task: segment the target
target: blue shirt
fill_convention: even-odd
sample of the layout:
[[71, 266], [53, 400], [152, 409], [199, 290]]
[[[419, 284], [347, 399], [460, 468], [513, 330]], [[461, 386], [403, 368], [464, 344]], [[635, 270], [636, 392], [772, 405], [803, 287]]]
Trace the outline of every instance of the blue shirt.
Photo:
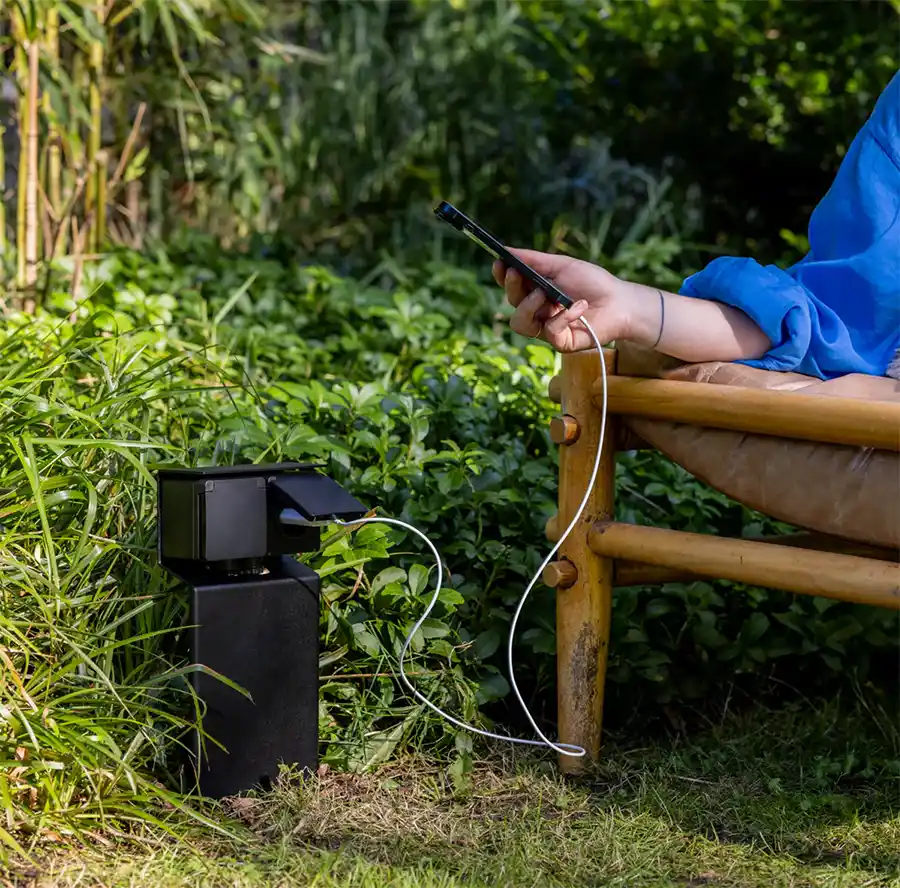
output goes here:
[[855, 137], [831, 187], [811, 216], [808, 236], [811, 250], [800, 262], [786, 270], [742, 258], [724, 257], [715, 259], [704, 270], [688, 278], [680, 291], [685, 295], [722, 302], [740, 308], [756, 322], [770, 340], [771, 348], [761, 359], [741, 362], [769, 370], [792, 371], [824, 379], [851, 373], [883, 375], [900, 351], [900, 73], [896, 74], [881, 95], [869, 119]]

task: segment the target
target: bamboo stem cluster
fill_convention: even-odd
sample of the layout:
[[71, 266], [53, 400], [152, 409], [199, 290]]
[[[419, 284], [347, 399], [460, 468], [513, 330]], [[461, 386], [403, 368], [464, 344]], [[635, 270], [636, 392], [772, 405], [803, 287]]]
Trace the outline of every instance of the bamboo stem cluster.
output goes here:
[[[135, 190], [145, 152], [140, 150], [140, 128], [147, 108], [138, 106], [127, 137], [116, 146], [104, 143], [104, 105], [110, 93], [108, 75], [114, 62], [109, 53], [114, 30], [124, 33], [123, 22], [138, 12], [135, 3], [118, 10], [118, 0], [85, 0], [81, 3], [59, 4], [52, 0], [22, 0], [0, 4], [0, 37], [9, 37], [11, 63], [7, 66], [20, 95], [10, 119], [0, 121], [0, 136], [18, 131], [18, 166], [15, 198], [14, 235], [10, 239], [8, 205], [0, 188], [0, 259], [15, 251], [15, 280], [7, 283], [0, 278], [0, 290], [14, 290], [13, 305], [33, 313], [39, 300], [38, 280], [52, 259], [71, 253], [78, 268], [87, 254], [97, 254], [110, 239], [110, 211], [117, 210], [127, 219], [128, 209], [115, 204], [118, 189]], [[0, 172], [6, 173], [6, 156], [0, 140]], [[129, 194], [130, 205], [136, 196]]]

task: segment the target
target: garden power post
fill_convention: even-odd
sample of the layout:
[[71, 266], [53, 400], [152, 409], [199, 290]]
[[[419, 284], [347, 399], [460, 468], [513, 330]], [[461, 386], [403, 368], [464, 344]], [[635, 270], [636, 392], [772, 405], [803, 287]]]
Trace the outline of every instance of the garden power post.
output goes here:
[[[564, 773], [578, 774], [599, 758], [604, 689], [610, 630], [613, 577], [613, 559], [596, 555], [589, 546], [589, 531], [596, 521], [612, 521], [614, 514], [616, 427], [608, 416], [598, 478], [580, 520], [562, 546], [561, 559], [546, 566], [543, 579], [557, 590], [557, 630], [558, 720], [559, 742], [585, 748], [585, 757], [560, 756], [560, 768]], [[559, 513], [550, 522], [556, 539], [571, 522], [585, 493], [585, 479], [590, 478], [599, 443], [602, 413], [592, 399], [592, 388], [601, 375], [600, 355], [595, 351], [563, 355], [561, 377], [551, 383], [551, 397], [561, 402], [561, 414], [551, 423], [551, 436], [559, 446]], [[616, 367], [616, 352], [608, 350], [603, 353], [608, 376], [614, 375]]]
[[[193, 665], [192, 684], [203, 708], [192, 761], [200, 794], [217, 799], [269, 784], [277, 778], [280, 764], [315, 770], [318, 744], [318, 688], [319, 576], [291, 556], [320, 548], [320, 525], [334, 518], [350, 522], [364, 516], [365, 508], [331, 479], [318, 473], [313, 466], [290, 463], [191, 469], [163, 468], [158, 469], [158, 551], [160, 564], [191, 588], [190, 657]], [[243, 694], [217, 676], [223, 677], [243, 690]]]

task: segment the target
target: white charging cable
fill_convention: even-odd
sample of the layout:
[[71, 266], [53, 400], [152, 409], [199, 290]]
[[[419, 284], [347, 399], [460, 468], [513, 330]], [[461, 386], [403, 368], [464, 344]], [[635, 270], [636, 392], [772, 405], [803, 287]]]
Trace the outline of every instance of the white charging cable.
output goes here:
[[570, 744], [555, 743], [545, 736], [538, 726], [522, 697], [515, 679], [513, 664], [513, 649], [515, 633], [520, 614], [532, 590], [539, 580], [544, 570], [580, 519], [594, 487], [598, 473], [606, 430], [607, 410], [607, 378], [601, 343], [589, 323], [582, 317], [580, 321], [588, 332], [601, 358], [602, 393], [600, 434], [590, 479], [583, 498], [573, 518], [528, 585], [518, 603], [511, 622], [507, 651], [509, 676], [513, 693], [540, 740], [522, 739], [486, 731], [465, 723], [445, 712], [419, 692], [411, 683], [404, 669], [404, 662], [412, 640], [438, 602], [443, 582], [443, 569], [440, 555], [433, 543], [424, 533], [406, 522], [397, 519], [377, 517], [365, 518], [347, 522], [337, 521], [340, 525], [350, 528], [376, 523], [398, 526], [414, 534], [424, 541], [431, 551], [437, 566], [437, 578], [433, 595], [428, 605], [404, 641], [399, 658], [399, 672], [401, 680], [414, 697], [444, 719], [465, 730], [487, 738], [508, 742], [549, 748], [560, 754], [581, 758], [587, 753], [583, 747]]

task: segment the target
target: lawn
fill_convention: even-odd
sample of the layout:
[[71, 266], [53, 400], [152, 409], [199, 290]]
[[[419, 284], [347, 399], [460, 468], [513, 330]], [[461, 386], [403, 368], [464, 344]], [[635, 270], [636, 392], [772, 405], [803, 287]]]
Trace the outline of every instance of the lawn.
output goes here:
[[609, 740], [602, 765], [587, 779], [577, 782], [561, 780], [550, 763], [502, 749], [476, 763], [470, 782], [453, 787], [444, 771], [422, 760], [405, 759], [368, 776], [327, 772], [307, 786], [283, 785], [267, 796], [237, 800], [225, 807], [236, 837], [225, 839], [194, 831], [185, 844], [148, 834], [135, 843], [97, 847], [81, 855], [46, 857], [34, 868], [19, 867], [8, 884], [19, 886], [143, 886], [157, 888], [181, 886], [397, 886], [401, 888], [444, 888], [481, 885], [536, 886], [616, 885], [631, 886], [900, 886], [900, 732], [892, 715], [863, 708], [809, 703], [773, 710], [760, 707], [724, 719], [689, 738], [673, 736], [640, 747]]

